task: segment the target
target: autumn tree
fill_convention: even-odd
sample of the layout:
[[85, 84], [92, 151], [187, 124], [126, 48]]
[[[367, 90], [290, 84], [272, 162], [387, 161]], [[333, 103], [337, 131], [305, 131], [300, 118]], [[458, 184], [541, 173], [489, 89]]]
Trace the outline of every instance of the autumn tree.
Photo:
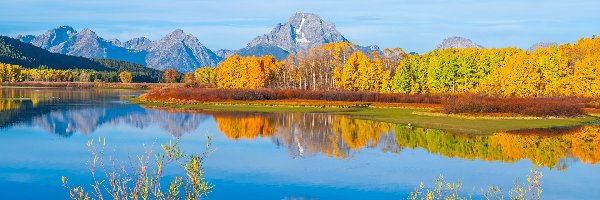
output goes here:
[[341, 70], [341, 73], [338, 74], [342, 77], [338, 77], [340, 81], [339, 86], [347, 90], [357, 90], [356, 85], [357, 87], [356, 81], [357, 83], [358, 75], [358, 70], [360, 65], [369, 65], [370, 63], [367, 56], [361, 53], [353, 53], [346, 62]]
[[195, 81], [193, 73], [186, 73], [183, 75], [182, 82], [185, 83], [186, 87], [195, 87], [197, 86], [197, 82]]
[[214, 86], [216, 86], [216, 78], [218, 71], [217, 73], [218, 68], [214, 67], [200, 67], [202, 68], [197, 68], [194, 73], [194, 80], [200, 84], [210, 84]]
[[18, 82], [22, 81], [23, 77], [22, 71], [22, 67], [18, 65], [14, 65], [2, 63], [0, 63], [0, 82]]
[[383, 62], [380, 60], [374, 62], [367, 56], [361, 52], [354, 52], [346, 62], [341, 70], [336, 70], [335, 74], [342, 77], [336, 78], [342, 81], [337, 85], [347, 90], [370, 91], [381, 92], [382, 88], [388, 93], [391, 89], [390, 82], [391, 76], [390, 72], [384, 68]]
[[568, 69], [570, 70], [572, 77], [569, 82], [571, 89], [573, 95], [581, 96], [596, 97], [600, 97], [600, 89], [598, 86], [598, 81], [600, 78], [600, 73], [598, 61], [600, 58], [600, 37], [596, 37], [594, 38], [583, 38], [579, 40], [574, 44], [565, 44], [560, 47], [561, 54], [566, 63]]
[[124, 71], [120, 73], [119, 76], [122, 83], [131, 83], [132, 81], [132, 73], [127, 71]]
[[172, 68], [165, 70], [163, 75], [165, 82], [170, 83], [174, 83], [178, 81], [180, 74], [176, 69]]
[[222, 88], [262, 88], [266, 86], [271, 79], [274, 70], [281, 65], [273, 56], [266, 56], [258, 58], [253, 56], [247, 57], [243, 57], [239, 55], [235, 55], [229, 57], [220, 64], [216, 79], [217, 87]]
[[412, 56], [408, 56], [402, 60], [395, 73], [391, 82], [392, 86], [392, 91], [396, 93], [409, 94], [427, 94], [427, 60], [422, 56], [414, 55]]
[[572, 76], [571, 70], [568, 65], [567, 59], [561, 56], [561, 52], [559, 48], [555, 45], [549, 48], [538, 48], [535, 52], [530, 55], [534, 64], [538, 66], [540, 81], [539, 90], [538, 94], [542, 96], [550, 96], [567, 95], [571, 92], [571, 88], [569, 85], [570, 80]]

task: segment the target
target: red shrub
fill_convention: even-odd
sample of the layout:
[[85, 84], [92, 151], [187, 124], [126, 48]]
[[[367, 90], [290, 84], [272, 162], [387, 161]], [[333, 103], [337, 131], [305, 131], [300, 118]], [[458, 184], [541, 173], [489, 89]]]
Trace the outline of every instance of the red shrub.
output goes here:
[[453, 96], [410, 95], [402, 94], [384, 94], [369, 92], [345, 91], [323, 91], [301, 90], [257, 89], [222, 89], [200, 88], [169, 88], [165, 89], [156, 89], [149, 92], [141, 98], [152, 100], [198, 101], [259, 100], [281, 100], [290, 99], [313, 100], [359, 102], [409, 103], [438, 104], [443, 104], [443, 111], [448, 114], [455, 113], [512, 113], [533, 116], [559, 116], [563, 117], [580, 116], [585, 115], [583, 108], [590, 103], [590, 99], [571, 97], [522, 98], [479, 96], [475, 95]]
[[541, 116], [545, 117], [550, 116], [554, 116], [569, 117], [586, 115], [583, 109], [589, 101], [588, 99], [571, 97], [554, 97], [532, 98], [491, 97], [468, 95], [467, 96], [451, 97], [446, 98], [443, 102], [443, 111], [448, 114], [457, 113], [513, 113], [534, 116]]
[[208, 101], [243, 100], [277, 100], [292, 99], [313, 100], [336, 101], [367, 102], [402, 103], [416, 103], [437, 104], [441, 103], [442, 97], [438, 96], [418, 95], [384, 94], [369, 92], [345, 91], [323, 91], [301, 90], [256, 89], [219, 89], [197, 88], [170, 88], [166, 89], [156, 89], [147, 93], [143, 98], [154, 100], [185, 100]]

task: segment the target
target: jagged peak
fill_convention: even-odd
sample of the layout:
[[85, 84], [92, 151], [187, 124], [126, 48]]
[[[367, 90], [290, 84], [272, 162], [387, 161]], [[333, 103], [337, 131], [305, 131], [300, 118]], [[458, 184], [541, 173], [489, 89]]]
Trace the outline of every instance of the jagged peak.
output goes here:
[[91, 29], [86, 27], [85, 29], [84, 27], [80, 33], [81, 34], [95, 34], [95, 32], [91, 30]]
[[85, 38], [96, 39], [100, 38], [95, 32], [88, 28], [84, 28], [77, 34], [77, 38]]
[[178, 28], [179, 29], [176, 29], [169, 34], [167, 35], [172, 36], [184, 36], [186, 35], [184, 31], [182, 29]]
[[76, 30], [72, 27], [67, 25], [62, 25], [64, 26], [60, 26], [54, 29], [55, 30], [65, 30], [70, 31], [74, 31]]
[[153, 42], [149, 39], [145, 37], [136, 37], [138, 38], [133, 38], [123, 43], [122, 42], [122, 46], [128, 49], [138, 51], [148, 50], [148, 48], [150, 48]]
[[316, 19], [320, 19], [322, 18], [318, 15], [314, 13], [301, 12], [297, 12], [293, 14], [290, 18], [290, 20], [298, 18], [309, 18]]
[[319, 15], [312, 13], [307, 13], [297, 12], [299, 13], [294, 13], [290, 18], [287, 23], [295, 27], [295, 28], [299, 28], [303, 25], [301, 24], [306, 24], [310, 23], [322, 25], [323, 23], [327, 23], [329, 22], [324, 22]]
[[151, 40], [147, 38], [142, 36], [143, 37], [139, 37], [133, 38], [131, 39], [126, 41], [126, 43], [128, 42], [132, 43], [130, 42], [152, 42]]
[[53, 29], [48, 30], [46, 33], [47, 35], [50, 34], [58, 34], [56, 35], [64, 34], [69, 35], [77, 33], [77, 32], [73, 27], [64, 25]]
[[110, 38], [112, 39], [108, 39], [107, 41], [117, 46], [122, 46], [122, 43], [119, 39], [115, 38]]
[[297, 12], [292, 14], [288, 21], [283, 24], [279, 23], [268, 33], [253, 39], [244, 49], [245, 51], [256, 50], [256, 53], [262, 55], [266, 49], [277, 49], [269, 47], [276, 47], [288, 53], [295, 53], [308, 50], [308, 49], [322, 45], [326, 43], [347, 41], [335, 27], [334, 23], [322, 20], [320, 16], [313, 13], [301, 12]]

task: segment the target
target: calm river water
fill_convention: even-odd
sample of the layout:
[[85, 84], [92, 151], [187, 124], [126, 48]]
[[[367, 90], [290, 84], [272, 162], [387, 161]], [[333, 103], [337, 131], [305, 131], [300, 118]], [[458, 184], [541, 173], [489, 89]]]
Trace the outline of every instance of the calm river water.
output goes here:
[[534, 130], [496, 134], [489, 136], [473, 136], [358, 119], [345, 116], [314, 113], [258, 113], [202, 112], [187, 113], [150, 109], [127, 103], [127, 99], [141, 93], [129, 90], [82, 90], [27, 88], [1, 88], [0, 119], [0, 199], [67, 199], [68, 195], [61, 185], [61, 176], [68, 176], [72, 185], [89, 185], [91, 178], [86, 163], [91, 158], [86, 146], [88, 139], [106, 138], [108, 151], [117, 156], [135, 155], [143, 152], [142, 144], [166, 144], [175, 137], [181, 137], [180, 145], [188, 152], [202, 151], [208, 135], [213, 136], [214, 151], [205, 163], [206, 177], [215, 187], [208, 199], [403, 199], [422, 182], [431, 184], [441, 174], [449, 181], [462, 181], [464, 193], [480, 194], [482, 188], [492, 185], [510, 189], [516, 179], [524, 180], [531, 169], [537, 166], [544, 174], [542, 181], [543, 199], [600, 199], [600, 167], [596, 164], [600, 159], [600, 126], [589, 126], [566, 129]]

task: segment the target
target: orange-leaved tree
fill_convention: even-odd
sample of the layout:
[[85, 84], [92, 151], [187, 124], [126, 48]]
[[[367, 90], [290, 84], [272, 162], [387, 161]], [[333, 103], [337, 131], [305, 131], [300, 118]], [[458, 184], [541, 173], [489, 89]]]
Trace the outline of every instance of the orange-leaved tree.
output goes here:
[[173, 83], [178, 81], [180, 74], [177, 70], [173, 68], [168, 68], [170, 69], [165, 70], [163, 75], [164, 81], [168, 83]]

